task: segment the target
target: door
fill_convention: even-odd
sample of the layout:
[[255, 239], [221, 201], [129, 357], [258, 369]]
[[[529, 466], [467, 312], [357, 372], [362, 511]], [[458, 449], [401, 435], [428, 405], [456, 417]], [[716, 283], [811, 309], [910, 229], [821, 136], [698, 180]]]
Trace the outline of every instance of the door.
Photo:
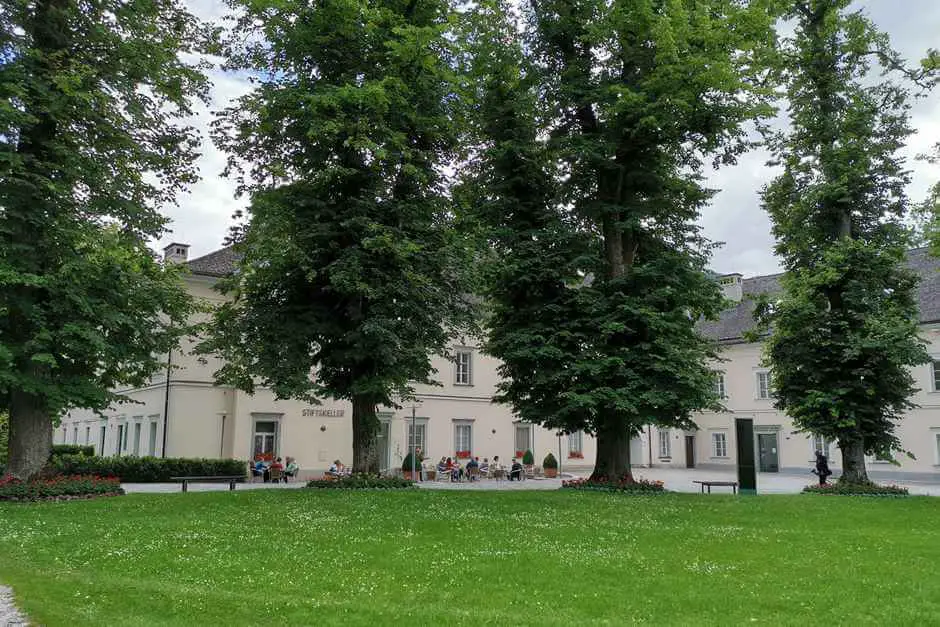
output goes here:
[[532, 450], [532, 425], [528, 424], [516, 423], [514, 431], [514, 445], [515, 457], [521, 458], [526, 450]]
[[380, 427], [377, 436], [377, 451], [380, 471], [384, 473], [389, 470], [390, 446], [390, 423], [385, 420], [380, 421]]
[[254, 427], [252, 458], [254, 460], [261, 459], [270, 461], [277, 457], [277, 431], [278, 425], [277, 421], [261, 420], [255, 420]]
[[126, 426], [120, 423], [118, 426], [117, 440], [115, 454], [116, 456], [120, 456], [122, 453], [122, 446], [125, 436], [125, 432]]
[[685, 446], [686, 468], [695, 468], [695, 436], [687, 435], [685, 438]]
[[779, 472], [778, 455], [778, 445], [776, 433], [757, 433], [759, 460], [759, 472]]

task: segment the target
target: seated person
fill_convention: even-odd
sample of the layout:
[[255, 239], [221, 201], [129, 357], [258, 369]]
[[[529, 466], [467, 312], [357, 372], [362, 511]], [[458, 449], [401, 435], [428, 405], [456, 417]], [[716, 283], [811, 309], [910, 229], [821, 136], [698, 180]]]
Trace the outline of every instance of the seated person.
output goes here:
[[253, 467], [252, 472], [253, 476], [265, 477], [264, 476], [267, 470], [267, 468], [262, 459], [257, 458]]
[[479, 458], [470, 458], [466, 465], [466, 473], [472, 482], [479, 469]]
[[522, 480], [523, 467], [514, 457], [512, 460], [510, 472], [510, 481], [514, 480]]
[[437, 470], [439, 475], [445, 473], [449, 470], [448, 467], [447, 462], [445, 457], [442, 457], [440, 461], [438, 462], [437, 466]]
[[452, 463], [450, 471], [451, 471], [451, 481], [459, 481], [463, 478], [464, 470], [461, 466], [458, 460], [454, 459]]
[[337, 478], [343, 475], [343, 465], [340, 460], [336, 459], [333, 463], [325, 473], [328, 476]]
[[296, 477], [299, 470], [299, 466], [296, 461], [294, 457], [287, 457], [287, 465], [284, 472], [285, 479], [288, 477]]
[[488, 458], [484, 458], [481, 464], [480, 462], [479, 469], [481, 476], [487, 476], [489, 472], [490, 467], [489, 463]]

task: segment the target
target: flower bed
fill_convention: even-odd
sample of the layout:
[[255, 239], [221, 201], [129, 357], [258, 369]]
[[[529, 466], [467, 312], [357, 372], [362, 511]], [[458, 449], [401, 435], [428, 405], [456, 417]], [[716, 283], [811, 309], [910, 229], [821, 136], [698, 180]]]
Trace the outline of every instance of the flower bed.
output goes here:
[[803, 488], [802, 493], [813, 494], [855, 496], [872, 496], [887, 497], [908, 496], [909, 492], [907, 488], [895, 485], [880, 485], [873, 483], [861, 484], [845, 483], [838, 482], [830, 484], [825, 484], [821, 486], [817, 484], [812, 484]]
[[415, 482], [410, 480], [398, 477], [383, 477], [362, 473], [339, 478], [321, 479], [312, 480], [307, 483], [306, 488], [325, 489], [411, 489], [416, 487]]
[[655, 481], [625, 477], [618, 479], [601, 478], [597, 479], [575, 479], [562, 482], [562, 488], [566, 489], [643, 494], [655, 494], [667, 492], [662, 481]]
[[58, 455], [50, 458], [44, 473], [52, 476], [67, 475], [90, 475], [115, 477], [126, 483], [169, 482], [173, 476], [226, 476], [247, 474], [247, 463], [241, 460], [139, 457], [130, 456], [122, 457], [90, 457], [82, 455]]
[[22, 501], [65, 500], [97, 497], [102, 496], [115, 496], [125, 494], [118, 479], [114, 477], [103, 477], [91, 475], [75, 475], [71, 476], [60, 476], [23, 482], [10, 476], [0, 478], [0, 501]]

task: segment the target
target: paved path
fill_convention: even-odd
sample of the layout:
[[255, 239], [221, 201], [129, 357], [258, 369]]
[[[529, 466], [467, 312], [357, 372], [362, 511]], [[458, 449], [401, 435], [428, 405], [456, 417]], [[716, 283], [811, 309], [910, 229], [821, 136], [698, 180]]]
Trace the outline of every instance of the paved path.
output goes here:
[[8, 587], [4, 586], [0, 586], [0, 626], [9, 627], [13, 627], [26, 626], [28, 623], [22, 613], [20, 613], [13, 603], [13, 597], [12, 590]]
[[[696, 480], [736, 481], [736, 472], [724, 470], [657, 468], [634, 468], [634, 477], [663, 481], [668, 490], [679, 492], [700, 492], [700, 486], [692, 482]], [[418, 483], [422, 489], [451, 490], [497, 490], [501, 491], [522, 490], [552, 490], [560, 488], [562, 479], [531, 479], [523, 481], [497, 481], [490, 480], [457, 483], [430, 481]], [[758, 473], [758, 494], [798, 494], [804, 486], [815, 482], [815, 476], [807, 472], [805, 476], [779, 473]], [[124, 483], [123, 487], [127, 493], [181, 493], [180, 483]], [[902, 481], [897, 483], [909, 488], [911, 494], [940, 496], [940, 482], [924, 482]], [[288, 483], [239, 483], [235, 491], [259, 489], [296, 489], [305, 486], [304, 480]], [[188, 489], [193, 492], [218, 491], [228, 491], [228, 485], [224, 483], [190, 483]], [[730, 488], [715, 487], [713, 493], [730, 492]], [[584, 471], [575, 476], [587, 476], [590, 471]], [[878, 479], [878, 482], [890, 484], [895, 482]], [[565, 474], [566, 479], [574, 476]]]

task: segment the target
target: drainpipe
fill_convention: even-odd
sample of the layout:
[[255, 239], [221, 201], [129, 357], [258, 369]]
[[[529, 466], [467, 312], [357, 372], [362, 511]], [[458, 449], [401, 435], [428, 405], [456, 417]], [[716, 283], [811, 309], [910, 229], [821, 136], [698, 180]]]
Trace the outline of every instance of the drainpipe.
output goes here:
[[226, 415], [222, 414], [221, 426], [220, 445], [220, 453], [219, 457], [221, 460], [224, 456], [224, 443], [225, 427]]
[[166, 374], [164, 412], [164, 425], [162, 443], [162, 452], [161, 457], [166, 459], [168, 420], [168, 414], [170, 399], [170, 379], [172, 360], [172, 349], [168, 352]]
[[648, 425], [647, 429], [648, 441], [648, 467], [651, 468], [653, 467], [652, 459], [653, 461], [652, 450], [652, 444], [651, 425]]

